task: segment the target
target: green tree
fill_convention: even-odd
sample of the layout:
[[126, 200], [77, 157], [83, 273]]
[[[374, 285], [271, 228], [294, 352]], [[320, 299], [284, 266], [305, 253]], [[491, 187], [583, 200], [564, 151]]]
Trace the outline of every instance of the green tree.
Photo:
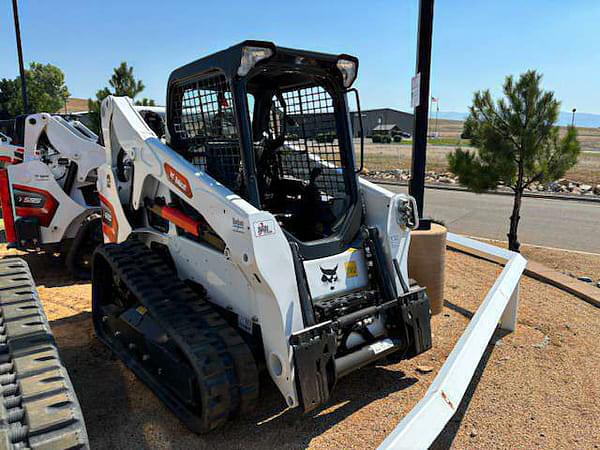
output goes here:
[[136, 101], [135, 104], [139, 106], [156, 106], [155, 102], [153, 99], [149, 99], [145, 97], [140, 100]]
[[[70, 94], [65, 84], [64, 73], [57, 67], [51, 64], [44, 64], [32, 62], [25, 71], [29, 108], [29, 113], [42, 112], [46, 112], [53, 113], [58, 111], [64, 104]], [[0, 80], [0, 112], [7, 116], [15, 116], [24, 113], [21, 92], [21, 81], [20, 76], [13, 80], [7, 79]]]
[[17, 84], [16, 80], [4, 78], [0, 80], [0, 119], [8, 119], [18, 114], [17, 106], [18, 98], [21, 95], [19, 86]]
[[[109, 95], [122, 96], [127, 96], [133, 99], [144, 90], [145, 86], [141, 80], [136, 80], [133, 71], [133, 67], [128, 65], [126, 62], [122, 62], [119, 66], [113, 69], [113, 73], [109, 81], [110, 88], [104, 87], [96, 92], [96, 100], [88, 99], [89, 116], [91, 127], [96, 133], [100, 133], [100, 106], [102, 101]], [[145, 99], [147, 102], [152, 100]]]
[[476, 121], [469, 115], [463, 123], [463, 130], [461, 134], [461, 139], [467, 139], [471, 140], [471, 145], [476, 145], [476, 132], [475, 134]]
[[534, 71], [527, 71], [516, 80], [511, 76], [506, 77], [503, 87], [504, 98], [494, 101], [489, 90], [475, 92], [469, 118], [473, 123], [473, 131], [476, 142], [477, 152], [465, 151], [458, 148], [448, 156], [450, 170], [458, 176], [460, 183], [477, 192], [495, 188], [501, 183], [511, 188], [515, 194], [508, 235], [509, 249], [519, 251], [520, 244], [517, 235], [523, 191], [534, 182], [547, 183], [562, 177], [568, 169], [576, 164], [580, 149], [575, 127], [568, 127], [566, 134], [561, 138], [557, 124], [560, 102], [555, 99], [553, 92], [542, 90], [540, 86], [542, 75]]

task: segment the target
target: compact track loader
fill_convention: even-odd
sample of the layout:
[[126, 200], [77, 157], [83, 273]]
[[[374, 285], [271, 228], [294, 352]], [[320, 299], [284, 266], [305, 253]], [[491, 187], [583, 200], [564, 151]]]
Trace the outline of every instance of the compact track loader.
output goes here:
[[6, 238], [9, 247], [27, 251], [44, 250], [51, 253], [63, 253], [68, 267], [77, 275], [84, 276], [87, 270], [89, 277], [89, 259], [97, 243], [101, 242], [99, 201], [96, 190], [96, 168], [105, 161], [105, 149], [97, 143], [98, 137], [80, 122], [65, 120], [62, 116], [43, 113], [19, 116], [14, 122], [14, 138], [0, 143], [0, 159], [6, 167], [0, 171], [0, 195]]
[[[78, 120], [68, 120], [60, 115], [40, 113], [20, 116], [11, 121], [2, 121], [11, 136], [0, 133], [0, 162], [4, 167], [0, 172], [0, 202], [2, 207], [6, 238], [9, 247], [27, 251], [43, 251], [62, 254], [68, 268], [77, 278], [89, 278], [90, 268], [89, 262], [96, 245], [102, 242], [100, 219], [100, 207], [96, 186], [96, 170], [106, 159], [106, 152], [97, 135]], [[136, 109], [159, 136], [164, 135], [164, 121], [161, 116], [163, 107], [136, 107]]]
[[430, 309], [426, 291], [409, 278], [407, 267], [410, 230], [418, 225], [416, 206], [412, 197], [393, 193], [357, 177], [362, 161], [356, 166], [347, 95], [359, 95], [351, 87], [357, 75], [358, 59], [348, 55], [334, 55], [277, 47], [270, 42], [247, 41], [176, 69], [168, 79], [166, 145], [139, 116], [130, 99], [110, 96], [102, 103], [101, 114], [106, 163], [98, 167], [98, 189], [102, 212], [102, 230], [105, 243], [96, 249], [92, 261], [93, 319], [97, 334], [194, 432], [206, 432], [253, 408], [259, 396], [258, 371], [266, 369], [289, 406], [310, 411], [326, 403], [339, 378], [387, 355], [408, 359], [431, 348]]

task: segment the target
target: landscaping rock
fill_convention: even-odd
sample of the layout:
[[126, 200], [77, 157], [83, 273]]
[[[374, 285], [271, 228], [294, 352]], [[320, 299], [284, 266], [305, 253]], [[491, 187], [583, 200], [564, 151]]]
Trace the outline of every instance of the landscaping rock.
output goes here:
[[421, 373], [426, 374], [431, 372], [435, 369], [431, 366], [427, 365], [420, 365], [416, 367], [416, 370]]
[[[582, 183], [563, 178], [546, 184], [538, 183], [533, 183], [525, 190], [529, 192], [568, 193], [577, 195], [596, 196], [600, 196], [600, 183], [594, 186], [590, 184]], [[371, 178], [380, 179], [391, 181], [406, 182], [410, 180], [410, 170], [406, 169], [390, 169], [386, 170], [365, 170], [363, 174]], [[444, 172], [426, 171], [425, 183], [435, 183], [456, 185], [459, 184], [458, 178], [450, 172]], [[503, 183], [499, 183], [499, 189], [506, 189]]]

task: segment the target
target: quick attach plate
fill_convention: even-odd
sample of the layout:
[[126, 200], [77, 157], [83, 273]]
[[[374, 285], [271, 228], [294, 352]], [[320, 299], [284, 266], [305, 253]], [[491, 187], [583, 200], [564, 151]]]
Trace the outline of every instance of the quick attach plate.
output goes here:
[[313, 410], [327, 401], [334, 386], [336, 380], [334, 356], [336, 351], [336, 336], [331, 326], [331, 322], [326, 322], [307, 329], [290, 337], [290, 342], [293, 348], [294, 356], [295, 376], [301, 402], [305, 412]]
[[402, 317], [407, 329], [411, 342], [405, 356], [407, 358], [411, 358], [432, 348], [430, 303], [424, 287], [413, 290], [399, 298], [400, 305], [402, 313]]

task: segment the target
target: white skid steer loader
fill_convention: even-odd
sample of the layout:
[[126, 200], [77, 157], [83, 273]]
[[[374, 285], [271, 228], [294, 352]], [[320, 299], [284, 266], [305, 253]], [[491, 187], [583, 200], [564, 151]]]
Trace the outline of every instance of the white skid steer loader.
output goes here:
[[149, 128], [127, 98], [107, 97], [101, 107], [102, 130], [107, 159], [98, 169], [98, 189], [102, 211], [102, 230], [105, 243], [97, 248], [92, 260], [93, 318], [98, 336], [195, 432], [206, 432], [223, 424], [228, 418], [249, 410], [258, 401], [258, 370], [266, 369], [289, 406], [310, 411], [326, 403], [338, 378], [390, 354], [408, 359], [431, 348], [430, 311], [425, 289], [409, 279], [407, 264], [410, 230], [419, 224], [413, 198], [393, 193], [357, 177], [347, 94], [356, 76], [358, 60], [350, 55], [334, 55], [277, 47], [270, 42], [247, 41], [184, 66], [171, 73], [167, 93], [167, 145]]
[[[106, 153], [97, 136], [78, 120], [67, 120], [62, 116], [45, 113], [17, 116], [9, 125], [12, 137], [0, 133], [0, 162], [4, 167], [0, 172], [0, 198], [8, 246], [28, 251], [43, 251], [62, 254], [69, 269], [78, 278], [89, 278], [89, 260], [96, 245], [102, 242], [99, 201], [96, 186], [96, 169], [106, 161]], [[136, 107], [160, 135], [162, 128], [161, 107]]]
[[14, 125], [14, 140], [0, 143], [0, 158], [6, 166], [0, 172], [0, 195], [6, 238], [9, 247], [30, 251], [44, 250], [53, 253], [63, 253], [68, 267], [78, 276], [85, 276], [85, 271], [89, 272], [89, 258], [95, 247], [94, 243], [101, 241], [100, 228], [100, 211], [96, 187], [96, 168], [105, 161], [105, 149], [97, 143], [98, 137], [80, 122], [66, 120], [60, 116], [42, 113], [16, 117]]

